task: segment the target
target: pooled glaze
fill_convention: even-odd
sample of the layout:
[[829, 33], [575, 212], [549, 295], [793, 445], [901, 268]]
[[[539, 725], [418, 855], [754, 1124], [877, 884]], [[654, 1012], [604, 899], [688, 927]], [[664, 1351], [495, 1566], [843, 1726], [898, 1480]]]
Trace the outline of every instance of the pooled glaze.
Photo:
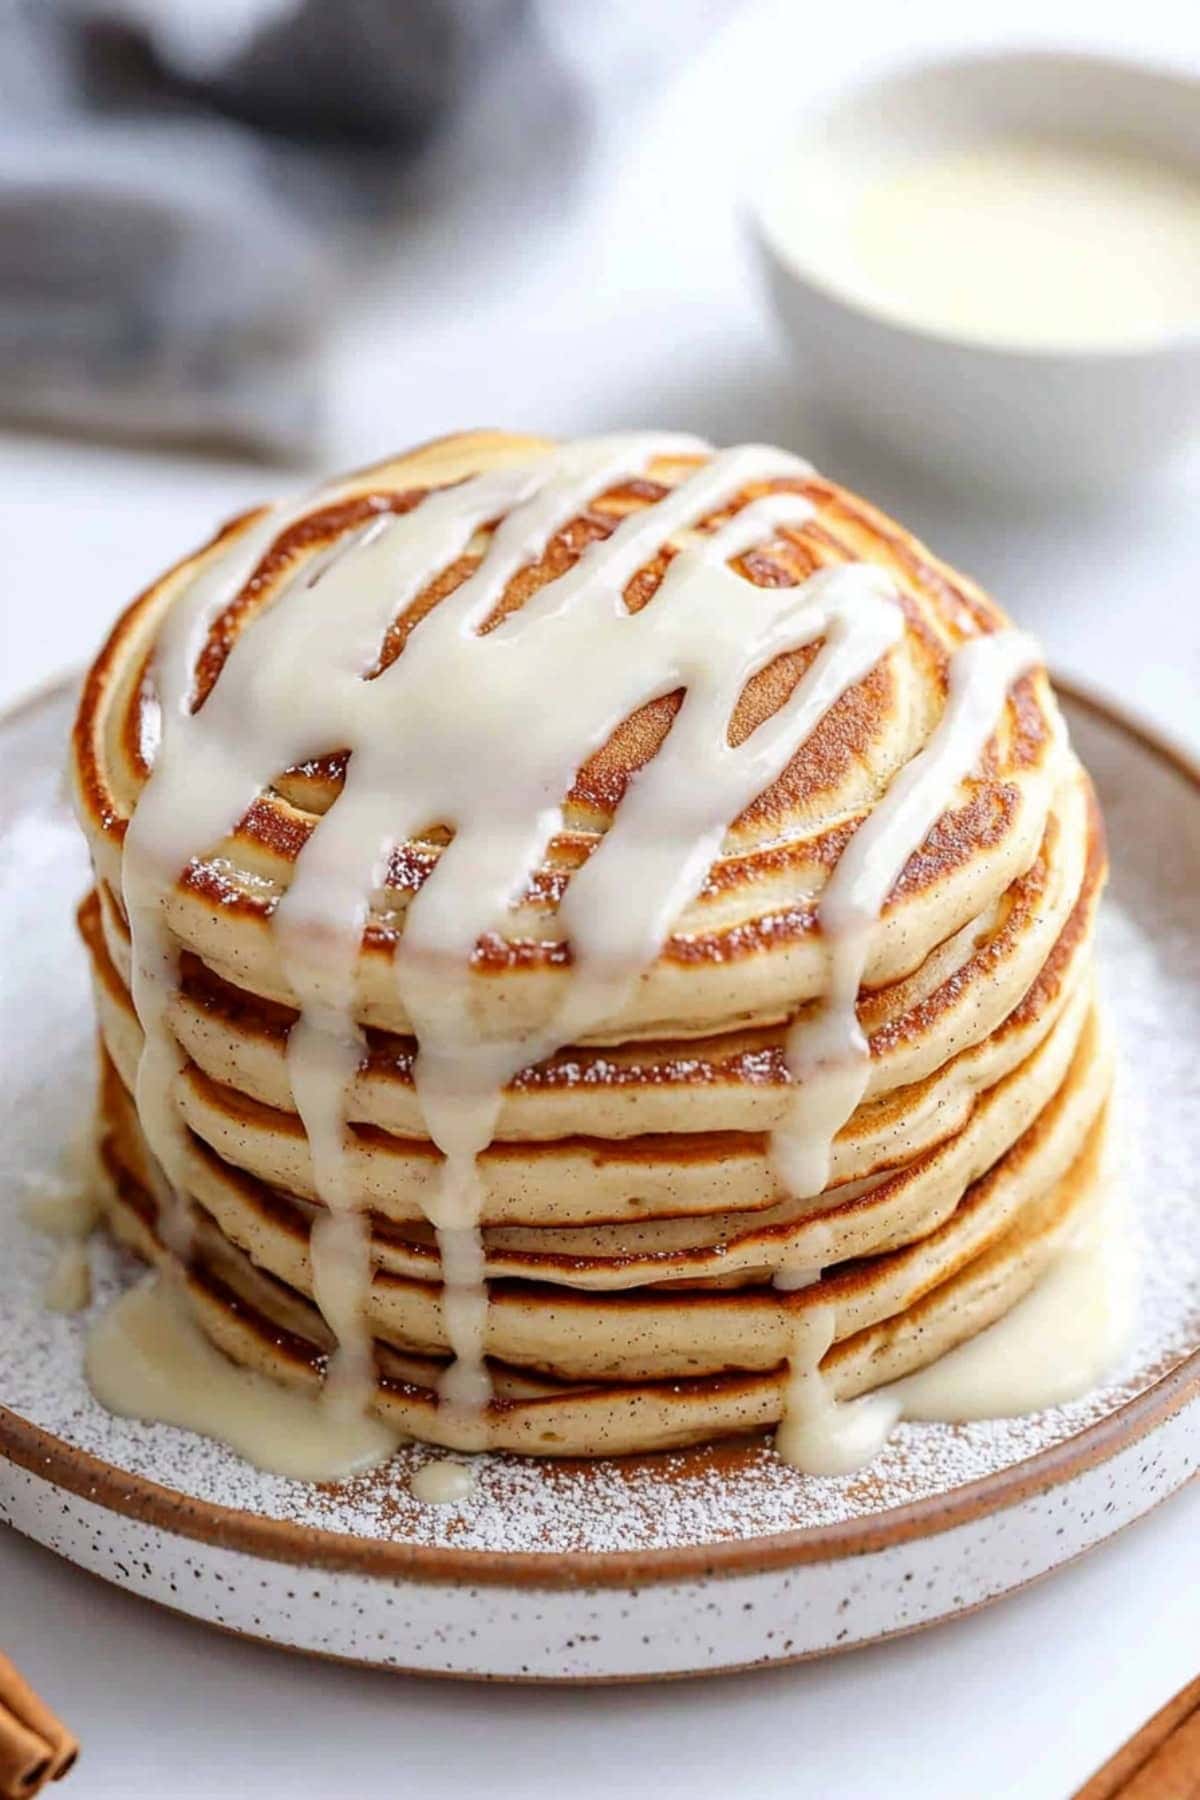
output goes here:
[[186, 1296], [172, 1275], [150, 1275], [128, 1290], [101, 1316], [88, 1338], [85, 1369], [95, 1396], [113, 1413], [185, 1427], [225, 1442], [261, 1470], [315, 1482], [338, 1480], [382, 1461], [401, 1441], [398, 1435], [368, 1413], [333, 1410], [311, 1392], [286, 1387], [229, 1360], [209, 1341], [191, 1315]]
[[439, 1457], [424, 1464], [412, 1476], [410, 1487], [414, 1497], [428, 1504], [452, 1504], [467, 1498], [474, 1491], [476, 1475], [472, 1465]]

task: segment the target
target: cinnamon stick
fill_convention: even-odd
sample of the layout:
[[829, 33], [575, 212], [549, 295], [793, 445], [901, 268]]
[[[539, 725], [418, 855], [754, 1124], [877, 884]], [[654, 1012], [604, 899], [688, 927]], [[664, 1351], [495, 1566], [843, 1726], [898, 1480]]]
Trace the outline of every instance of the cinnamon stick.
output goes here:
[[48, 1781], [60, 1779], [75, 1763], [79, 1746], [75, 1737], [39, 1697], [7, 1657], [0, 1653], [0, 1800], [30, 1800]]
[[1074, 1800], [1191, 1800], [1200, 1793], [1200, 1678], [1196, 1679], [1165, 1704], [1078, 1792]]
[[23, 1800], [37, 1793], [49, 1778], [52, 1756], [48, 1743], [23, 1725], [20, 1720], [5, 1707], [0, 1704], [0, 1795], [5, 1800]]

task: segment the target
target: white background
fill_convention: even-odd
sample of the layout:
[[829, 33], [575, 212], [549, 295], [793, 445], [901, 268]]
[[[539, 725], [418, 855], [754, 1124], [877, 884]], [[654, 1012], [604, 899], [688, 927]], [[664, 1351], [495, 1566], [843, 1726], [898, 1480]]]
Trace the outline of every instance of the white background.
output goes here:
[[[1132, 468], [1127, 492], [1089, 508], [957, 496], [816, 435], [754, 288], [736, 218], [741, 164], [821, 86], [925, 51], [1029, 41], [1128, 48], [1178, 62], [1198, 52], [1193, 8], [1014, 1], [999, 7], [775, 4], [749, 4], [715, 37], [697, 5], [671, 84], [654, 99], [634, 56], [605, 64], [587, 156], [571, 169], [535, 171], [520, 189], [414, 221], [338, 322], [330, 343], [328, 465], [353, 465], [425, 437], [482, 422], [562, 433], [652, 423], [700, 430], [721, 441], [766, 437], [803, 450], [877, 499], [981, 579], [1047, 643], [1056, 668], [1111, 694], [1200, 750], [1200, 466], [1194, 462], [1145, 491]], [[1200, 1491], [1190, 1491], [1080, 1565], [980, 1615], [903, 1642], [788, 1671], [694, 1684], [559, 1693], [436, 1684], [355, 1672], [256, 1648], [153, 1610], [12, 1537], [0, 1541], [0, 1640], [82, 1735], [86, 1754], [66, 1793], [143, 1800], [407, 1793], [507, 1796], [824, 1796], [937, 1800], [1061, 1800], [1198, 1667], [1200, 1585], [1194, 1579]], [[222, 516], [290, 479], [249, 466], [0, 435], [1, 700], [85, 657], [124, 599]], [[571, 37], [572, 0], [550, 9], [565, 53], [587, 72], [590, 42]]]

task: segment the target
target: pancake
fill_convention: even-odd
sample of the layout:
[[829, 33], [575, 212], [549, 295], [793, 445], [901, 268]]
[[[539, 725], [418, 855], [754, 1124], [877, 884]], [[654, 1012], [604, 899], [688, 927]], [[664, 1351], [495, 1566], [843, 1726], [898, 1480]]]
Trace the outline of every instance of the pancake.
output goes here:
[[[488, 1419], [493, 1449], [535, 1456], [622, 1455], [736, 1437], [771, 1427], [782, 1416], [787, 1370], [638, 1383], [569, 1385], [495, 1364], [496, 1388]], [[1063, 1249], [1094, 1200], [1104, 1143], [1102, 1117], [1094, 1123], [1074, 1164], [1023, 1215], [1019, 1226], [911, 1308], [834, 1345], [821, 1361], [820, 1373], [835, 1399], [845, 1402], [916, 1372], [1003, 1316], [1026, 1295]], [[274, 1282], [212, 1230], [202, 1230], [186, 1278], [189, 1300], [200, 1325], [231, 1359], [290, 1386], [320, 1387], [332, 1341], [320, 1314], [279, 1283]], [[379, 1346], [372, 1409], [402, 1432], [453, 1449], [457, 1438], [437, 1400], [442, 1362]], [[106, 1209], [115, 1235], [146, 1260], [163, 1267], [173, 1259], [154, 1229], [152, 1198], [117, 1169]]]
[[[742, 559], [747, 582], [767, 588], [803, 580], [819, 570], [868, 560], [895, 580], [908, 629], [901, 648], [834, 704], [776, 781], [733, 822], [700, 894], [678, 919], [636, 995], [590, 1039], [616, 1042], [675, 1026], [695, 1033], [769, 1011], [781, 1015], [824, 992], [825, 967], [814, 901], [855, 826], [927, 737], [944, 693], [949, 652], [968, 633], [1002, 628], [1004, 615], [972, 584], [952, 574], [867, 504], [813, 475], [788, 475], [749, 482], [734, 499], [795, 490], [816, 508], [813, 523], [786, 530]], [[350, 529], [392, 507], [411, 508], [429, 486], [512, 466], [552, 448], [541, 441], [481, 432], [366, 470], [276, 534], [263, 512], [246, 515], [139, 598], [119, 622], [91, 671], [75, 730], [73, 763], [80, 813], [100, 878], [120, 894], [122, 839], [148, 772], [146, 665], [163, 620], [182, 591], [246, 548], [247, 579], [210, 628], [196, 661], [211, 691], [236, 639]], [[869, 988], [900, 978], [992, 901], [1031, 863], [1048, 814], [1060, 725], [1044, 672], [1023, 677], [997, 730], [985, 770], [952, 803], [893, 893], [865, 971]], [[220, 842], [203, 845], [166, 900], [172, 935], [220, 976], [264, 999], [294, 1004], [268, 924], [302, 846], [340, 788], [339, 745], [285, 772]], [[552, 1012], [569, 964], [554, 919], [570, 873], [583, 865], [614, 818], [632, 778], [662, 746], [678, 706], [677, 691], [646, 705], [584, 764], [564, 806], [563, 821], [505, 928], [478, 949], [480, 1028], [503, 1009], [506, 1024], [532, 1025]], [[364, 931], [355, 1010], [364, 1024], [404, 1033], [409, 1023], [389, 971], [411, 899], [431, 876], [446, 848], [434, 836], [397, 845]], [[501, 607], [523, 607], [586, 546], [695, 467], [695, 460], [652, 458], [643, 478], [598, 495], [506, 589]], [[808, 655], [795, 652], [758, 673], [734, 710], [729, 737], [743, 741], [792, 691]], [[408, 618], [443, 600], [477, 565], [475, 548], [415, 597]], [[627, 586], [627, 603], [647, 607], [678, 540], [670, 538]], [[710, 531], [729, 514], [726, 504], [696, 522]]]
[[96, 877], [78, 917], [91, 964], [101, 1047], [100, 1123], [113, 1231], [173, 1276], [205, 1331], [233, 1360], [443, 1446], [582, 1456], [651, 1450], [785, 1424], [897, 1379], [1003, 1315], [1053, 1261], [1095, 1185], [1112, 1060], [1096, 1010], [1092, 941], [1106, 869], [1103, 827], [1089, 779], [1071, 751], [1037, 650], [981, 591], [868, 505], [783, 452], [638, 434], [571, 445], [479, 432], [425, 447], [288, 506], [244, 514], [138, 598], [117, 624], [86, 680], [73, 739], [72, 782]]
[[[938, 1224], [957, 1203], [963, 1189], [1035, 1121], [1063, 1078], [1087, 1021], [1090, 995], [1086, 988], [1077, 994], [1050, 1036], [1020, 1067], [985, 1093], [962, 1129], [924, 1154], [870, 1182], [845, 1184], [812, 1201], [787, 1200], [762, 1212], [646, 1222], [642, 1225], [539, 1231], [503, 1228], [483, 1233], [488, 1276], [520, 1276], [595, 1290], [637, 1287], [647, 1282], [749, 1279], [783, 1265], [813, 1268], [912, 1241]], [[188, 1190], [241, 1246], [251, 1250], [263, 1228], [282, 1216], [280, 1190], [252, 1178], [196, 1140], [188, 1163]], [[393, 1273], [427, 1277], [439, 1267], [435, 1242], [375, 1224], [374, 1260]], [[302, 1220], [306, 1239], [313, 1209], [290, 1195], [292, 1220]], [[133, 1123], [119, 1096], [107, 1104], [127, 1135]]]
[[[684, 1375], [775, 1366], [786, 1358], [796, 1312], [833, 1303], [839, 1339], [904, 1310], [1011, 1229], [1025, 1206], [1039, 1198], [1073, 1164], [1105, 1100], [1110, 1062], [1091, 1012], [1051, 1100], [999, 1158], [962, 1134], [955, 1202], [936, 1227], [901, 1249], [856, 1259], [834, 1253], [829, 1271], [791, 1295], [767, 1285], [705, 1290], [672, 1283], [599, 1291], [505, 1279], [490, 1290], [488, 1355], [531, 1372], [572, 1378]], [[310, 1222], [301, 1209], [264, 1194], [250, 1218], [238, 1207], [234, 1183], [223, 1191], [198, 1179], [195, 1196], [229, 1243], [290, 1289], [310, 1298], [313, 1284], [308, 1248]], [[448, 1351], [437, 1281], [406, 1278], [381, 1254], [366, 1302], [372, 1333], [385, 1344], [435, 1355]], [[145, 1189], [146, 1154], [132, 1109], [121, 1085], [107, 1084], [110, 1155], [115, 1166]]]
[[[662, 1046], [650, 1062], [644, 1050], [625, 1051], [619, 1077], [593, 1062], [591, 1080], [565, 1088], [561, 1139], [502, 1134], [481, 1157], [486, 1192], [481, 1218], [488, 1223], [571, 1225], [578, 1207], [592, 1224], [765, 1208], [779, 1198], [768, 1163], [766, 1132], [779, 1114], [761, 1101], [787, 1084], [779, 1032], [697, 1047]], [[922, 1082], [888, 1092], [876, 1073], [865, 1101], [835, 1140], [832, 1172], [838, 1183], [864, 1179], [944, 1139], [964, 1121], [977, 1093], [1013, 1067], [1047, 1032], [1087, 963], [1103, 864], [1101, 844], [1092, 834], [1085, 875], [1065, 921], [1061, 894], [1039, 877], [1007, 906], [1003, 928], [971, 927], [971, 956], [955, 956], [933, 991], [914, 995], [906, 982], [902, 1009], [876, 994], [860, 1010], [880, 1020], [872, 1036], [873, 1068], [920, 1069], [928, 1059], [926, 1028], [935, 1026], [942, 1046], [967, 1045]], [[190, 1129], [227, 1161], [305, 1198], [317, 1198], [303, 1127], [292, 1109], [284, 1049], [290, 1020], [249, 1016], [223, 987], [215, 999], [221, 1048], [228, 1049], [231, 1014], [237, 1032], [269, 1045], [256, 1091], [235, 1059], [213, 1055], [204, 1002], [182, 996], [175, 1029], [182, 1048], [200, 1053], [181, 1073], [177, 1100]], [[379, 1105], [362, 1121], [375, 1129], [355, 1132], [349, 1155], [368, 1206], [393, 1220], [423, 1220], [422, 1194], [434, 1181], [438, 1154], [428, 1140], [395, 1135], [392, 1109]], [[94, 899], [80, 919], [93, 956], [98, 1013], [107, 1048], [132, 1090], [142, 1038], [127, 990], [109, 958]], [[622, 1111], [635, 1099], [670, 1097], [666, 1117], [641, 1120], [677, 1130], [608, 1136], [610, 1085], [616, 1085]], [[1021, 952], [1023, 974], [1031, 936], [1038, 950], [1060, 920], [1063, 926], [1035, 980], [1014, 999], [1004, 964]], [[400, 1087], [411, 1105], [411, 1056], [358, 1083], [368, 1091]], [[511, 1091], [518, 1120], [523, 1099], [565, 1063], [524, 1071]], [[684, 1135], [694, 1094], [707, 1103], [697, 1123], [708, 1129]], [[989, 1035], [979, 1035], [980, 1025], [1007, 998], [1011, 1004]]]
[[[1036, 859], [988, 911], [941, 945], [906, 979], [863, 995], [858, 1015], [873, 1048], [868, 1098], [939, 1070], [953, 1051], [988, 1038], [1028, 989], [1079, 901], [1081, 884], [1093, 898], [1103, 871], [1102, 832], [1088, 778], [1071, 765]], [[781, 1026], [718, 1037], [612, 1046], [602, 1054], [574, 1048], [520, 1072], [508, 1086], [494, 1136], [497, 1142], [563, 1138], [590, 1128], [612, 1138], [657, 1131], [770, 1129], [779, 1119], [788, 1082]], [[214, 1081], [277, 1109], [295, 1111], [284, 1052], [295, 1009], [247, 1004], [246, 996], [193, 958], [185, 963], [171, 1018], [175, 1034], [199, 1069]], [[347, 1116], [403, 1137], [424, 1137], [412, 1081], [414, 1040], [380, 1033], [372, 1038], [370, 1060], [355, 1079]], [[82, 927], [111, 992], [121, 998], [109, 967], [128, 990], [130, 957], [128, 930], [109, 894], [98, 908], [104, 943], [97, 942], [97, 908], [91, 903]]]

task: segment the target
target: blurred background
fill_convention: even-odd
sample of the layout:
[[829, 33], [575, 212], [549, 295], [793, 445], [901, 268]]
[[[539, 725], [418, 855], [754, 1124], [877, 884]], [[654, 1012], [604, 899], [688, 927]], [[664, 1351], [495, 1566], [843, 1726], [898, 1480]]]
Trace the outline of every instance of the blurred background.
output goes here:
[[[1193, 6], [1013, 0], [1003, 8], [939, 3], [810, 5], [790, 0], [0, 0], [0, 699], [83, 660], [120, 604], [224, 515], [324, 470], [360, 464], [427, 437], [482, 423], [565, 434], [646, 424], [698, 430], [718, 441], [769, 439], [800, 450], [886, 506], [1041, 631], [1060, 667], [1192, 737], [1200, 674], [1195, 571], [1200, 564], [1200, 462], [1186, 448], [1146, 482], [1133, 454], [1127, 482], [1063, 496], [927, 472], [819, 405], [763, 294], [744, 201], [783, 141], [839, 91], [923, 60], [1033, 48], [1105, 51], [1200, 77], [1200, 24]], [[1131, 657], [1133, 607], [1158, 628]]]

